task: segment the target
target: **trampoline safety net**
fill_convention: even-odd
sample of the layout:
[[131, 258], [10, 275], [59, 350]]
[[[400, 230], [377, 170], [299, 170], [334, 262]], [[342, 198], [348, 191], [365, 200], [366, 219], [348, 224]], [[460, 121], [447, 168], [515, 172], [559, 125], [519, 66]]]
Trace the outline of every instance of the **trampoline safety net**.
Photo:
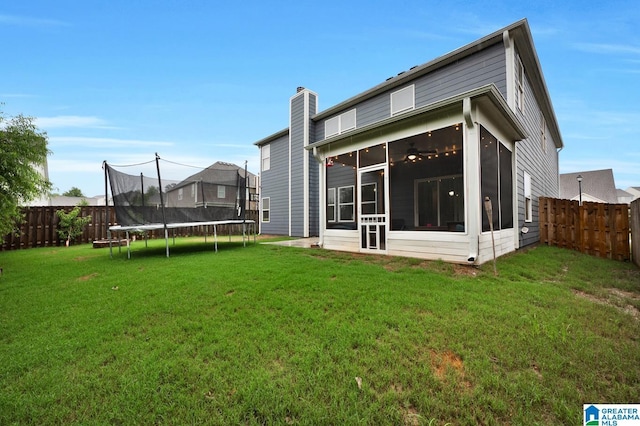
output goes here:
[[[246, 171], [233, 164], [218, 162], [204, 169], [179, 164], [160, 159], [157, 155], [155, 161], [129, 166], [112, 166], [104, 162], [105, 176], [105, 191], [108, 182], [110, 188], [118, 225], [129, 226], [153, 224], [167, 224], [235, 220], [244, 220], [246, 201]], [[142, 171], [138, 174], [124, 173], [122, 169], [129, 170], [134, 167]], [[166, 173], [169, 179], [162, 179]]]

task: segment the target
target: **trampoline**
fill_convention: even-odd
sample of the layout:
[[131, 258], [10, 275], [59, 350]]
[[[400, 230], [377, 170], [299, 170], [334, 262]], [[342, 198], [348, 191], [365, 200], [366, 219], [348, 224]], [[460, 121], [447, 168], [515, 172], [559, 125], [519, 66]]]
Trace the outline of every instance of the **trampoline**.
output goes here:
[[[200, 168], [163, 160], [156, 154], [155, 159], [148, 162], [122, 166], [113, 166], [104, 161], [103, 166], [105, 177], [105, 198], [109, 206], [109, 187], [112, 195], [117, 225], [108, 226], [107, 233], [111, 256], [113, 256], [112, 233], [125, 233], [127, 244], [127, 258], [131, 257], [130, 234], [163, 230], [166, 248], [166, 256], [169, 257], [169, 230], [178, 228], [205, 227], [205, 243], [209, 229], [213, 229], [215, 251], [218, 252], [218, 225], [242, 225], [243, 246], [250, 238], [248, 233], [253, 232], [255, 244], [255, 221], [246, 219], [246, 205], [248, 197], [246, 161], [244, 170], [233, 164], [218, 162], [206, 168]], [[161, 160], [168, 165], [171, 173], [171, 179], [162, 179], [160, 164]], [[134, 167], [147, 170], [135, 175], [124, 172], [120, 169]], [[179, 177], [187, 174], [186, 168], [199, 169], [195, 174], [191, 169], [191, 174], [184, 178]], [[155, 162], [155, 170], [148, 167]]]

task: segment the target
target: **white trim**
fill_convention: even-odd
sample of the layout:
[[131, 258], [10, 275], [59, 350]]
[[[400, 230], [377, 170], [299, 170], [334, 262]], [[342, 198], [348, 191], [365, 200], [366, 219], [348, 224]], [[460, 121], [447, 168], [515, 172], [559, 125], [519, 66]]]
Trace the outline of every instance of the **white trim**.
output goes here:
[[310, 141], [309, 129], [310, 113], [309, 109], [310, 95], [308, 91], [304, 90], [303, 109], [303, 147], [306, 148], [302, 150], [303, 160], [303, 230], [303, 235], [305, 238], [309, 238], [310, 212], [310, 199], [309, 176], [309, 153], [306, 149]]
[[503, 41], [505, 49], [506, 80], [507, 92], [507, 104], [511, 107], [512, 111], [516, 111], [515, 94], [515, 54], [512, 39], [508, 30], [503, 32]]
[[289, 122], [288, 143], [289, 141], [288, 150], [288, 160], [287, 164], [288, 172], [288, 206], [287, 210], [288, 230], [288, 236], [292, 236], [292, 219], [291, 215], [292, 207], [292, 169], [291, 165], [292, 157], [292, 130], [291, 132], [292, 124], [291, 116], [292, 114], [292, 102], [295, 97], [299, 96], [299, 92], [297, 94], [291, 97], [289, 103]]

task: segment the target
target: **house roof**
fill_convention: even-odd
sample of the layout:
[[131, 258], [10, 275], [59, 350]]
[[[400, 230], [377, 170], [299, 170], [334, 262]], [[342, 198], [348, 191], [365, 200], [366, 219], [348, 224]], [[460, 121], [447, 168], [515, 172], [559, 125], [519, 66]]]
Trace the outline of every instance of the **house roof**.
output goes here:
[[[201, 171], [188, 177], [180, 182], [170, 189], [170, 191], [183, 187], [194, 182], [203, 181], [203, 182], [214, 183], [229, 185], [236, 185], [237, 176], [244, 176], [244, 169], [234, 164], [218, 161]], [[254, 178], [255, 175], [247, 171], [247, 177]], [[248, 185], [253, 179], [249, 179]]]
[[582, 176], [582, 198], [589, 197], [607, 203], [618, 203], [617, 194], [612, 169], [604, 169], [602, 170], [588, 171], [560, 174], [560, 199], [580, 199], [580, 185], [577, 180], [578, 175]]
[[[401, 73], [372, 88], [333, 106], [311, 117], [315, 121], [323, 119], [342, 110], [345, 110], [367, 99], [391, 89], [405, 84], [409, 81], [455, 62], [482, 49], [503, 41], [503, 35], [508, 32], [513, 38], [528, 76], [532, 83], [532, 89], [545, 117], [547, 126], [557, 148], [561, 148], [564, 146], [553, 107], [537, 54], [534, 47], [532, 37], [527, 19], [523, 19], [462, 47], [419, 66], [413, 67], [409, 70]], [[272, 141], [289, 133], [287, 128], [255, 143], [259, 146]]]

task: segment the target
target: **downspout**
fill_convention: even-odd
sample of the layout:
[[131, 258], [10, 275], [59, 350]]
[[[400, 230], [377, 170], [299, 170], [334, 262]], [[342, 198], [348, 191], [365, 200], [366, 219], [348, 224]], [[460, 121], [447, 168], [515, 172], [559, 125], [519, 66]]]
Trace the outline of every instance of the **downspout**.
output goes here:
[[326, 190], [325, 185], [326, 179], [325, 175], [326, 171], [325, 162], [325, 157], [318, 152], [317, 147], [314, 146], [312, 152], [313, 156], [318, 163], [319, 171], [319, 185], [320, 189], [319, 194], [319, 217], [318, 232], [319, 236], [318, 247], [324, 247], [324, 229], [326, 222], [326, 209], [325, 205], [326, 201]]
[[[467, 166], [474, 160], [476, 165], [473, 169], [475, 173], [479, 164], [479, 157], [477, 137], [469, 138], [469, 132], [476, 136], [475, 125], [472, 115], [472, 107], [470, 97], [463, 98], [463, 117], [466, 129], [467, 139], [467, 145], [464, 150], [467, 160]], [[467, 256], [467, 262], [471, 264], [476, 264], [478, 260], [479, 248], [478, 214], [480, 211], [479, 205], [474, 202], [468, 202], [468, 222], [466, 226], [469, 240], [469, 252]], [[469, 200], [479, 200], [480, 195], [477, 186], [477, 182], [475, 178], [471, 184], [470, 171], [471, 167], [467, 167], [465, 174], [465, 179], [467, 182]], [[475, 213], [472, 213], [473, 206], [475, 206]]]

